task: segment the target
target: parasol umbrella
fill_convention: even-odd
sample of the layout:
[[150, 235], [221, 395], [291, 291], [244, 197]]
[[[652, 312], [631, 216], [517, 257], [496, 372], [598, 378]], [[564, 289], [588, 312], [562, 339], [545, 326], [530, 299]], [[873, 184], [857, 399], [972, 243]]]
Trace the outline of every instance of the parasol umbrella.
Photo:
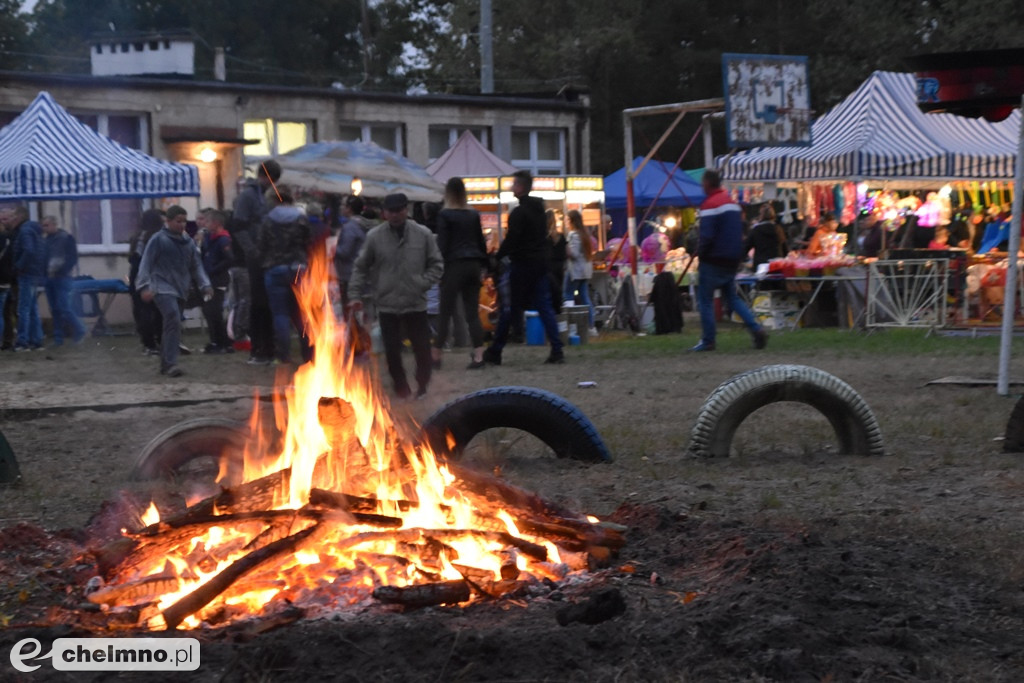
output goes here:
[[301, 146], [277, 158], [282, 168], [281, 182], [302, 189], [342, 194], [353, 193], [352, 182], [358, 178], [362, 187], [360, 194], [381, 197], [388, 194], [402, 192], [415, 201], [439, 201], [445, 188], [422, 168], [406, 158], [371, 143], [332, 141], [322, 141]]

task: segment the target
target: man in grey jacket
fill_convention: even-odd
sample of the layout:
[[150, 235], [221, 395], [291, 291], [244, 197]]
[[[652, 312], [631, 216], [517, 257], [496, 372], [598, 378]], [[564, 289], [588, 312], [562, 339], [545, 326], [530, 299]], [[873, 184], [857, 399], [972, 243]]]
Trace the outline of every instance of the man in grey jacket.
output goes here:
[[177, 364], [181, 334], [181, 310], [193, 282], [202, 291], [205, 301], [213, 297], [213, 291], [208, 278], [202, 266], [200, 252], [194, 241], [184, 233], [187, 221], [187, 212], [180, 206], [170, 206], [166, 213], [166, 225], [150, 239], [145, 248], [136, 282], [140, 297], [145, 302], [154, 301], [162, 316], [163, 322], [161, 345], [161, 374], [176, 377], [185, 374]]
[[403, 329], [413, 349], [416, 363], [417, 398], [424, 397], [431, 377], [430, 329], [427, 314], [427, 291], [440, 280], [443, 270], [443, 261], [434, 236], [428, 228], [408, 219], [408, 201], [406, 195], [398, 193], [386, 196], [383, 205], [385, 222], [371, 230], [355, 263], [349, 289], [354, 311], [362, 308], [362, 298], [367, 297], [366, 286], [371, 285], [378, 316], [388, 369], [394, 384], [395, 393], [400, 398], [408, 398], [411, 393], [402, 362]]

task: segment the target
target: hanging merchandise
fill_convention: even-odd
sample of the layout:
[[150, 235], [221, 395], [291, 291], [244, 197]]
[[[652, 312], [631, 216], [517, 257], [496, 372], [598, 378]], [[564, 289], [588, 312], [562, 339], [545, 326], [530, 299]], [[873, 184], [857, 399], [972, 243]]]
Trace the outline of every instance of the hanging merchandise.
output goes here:
[[799, 188], [801, 213], [805, 216], [805, 222], [808, 227], [817, 227], [819, 223], [819, 214], [817, 204], [814, 197], [813, 186], [806, 184], [802, 184]]
[[847, 182], [842, 185], [843, 196], [844, 200], [840, 221], [844, 225], [851, 225], [856, 221], [857, 207], [857, 186], [851, 182]]
[[781, 224], [786, 225], [792, 224], [800, 215], [800, 202], [798, 190], [789, 188], [778, 189], [776, 199], [777, 203], [781, 205], [781, 210], [776, 214]]

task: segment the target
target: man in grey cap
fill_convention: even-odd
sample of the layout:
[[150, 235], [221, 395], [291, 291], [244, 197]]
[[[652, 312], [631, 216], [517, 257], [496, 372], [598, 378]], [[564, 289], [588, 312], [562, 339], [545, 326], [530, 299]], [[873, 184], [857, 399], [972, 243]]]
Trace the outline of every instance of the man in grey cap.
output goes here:
[[429, 229], [408, 219], [408, 200], [405, 194], [386, 195], [383, 204], [385, 222], [370, 230], [363, 247], [355, 262], [349, 288], [353, 310], [361, 309], [367, 283], [371, 285], [378, 316], [388, 369], [394, 384], [395, 394], [400, 398], [408, 398], [412, 393], [407, 380], [401, 357], [404, 332], [411, 344], [416, 362], [417, 399], [424, 397], [431, 377], [430, 329], [427, 314], [427, 291], [440, 280], [443, 270], [443, 261], [434, 236]]

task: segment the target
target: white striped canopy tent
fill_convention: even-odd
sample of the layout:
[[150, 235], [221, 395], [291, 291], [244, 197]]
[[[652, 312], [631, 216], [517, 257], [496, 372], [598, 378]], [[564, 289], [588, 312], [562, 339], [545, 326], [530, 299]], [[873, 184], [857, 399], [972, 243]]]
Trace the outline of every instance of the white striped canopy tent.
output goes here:
[[40, 92], [28, 108], [0, 132], [0, 200], [95, 199], [115, 198], [196, 196], [200, 194], [198, 171], [195, 166], [161, 160], [120, 144], [93, 130], [67, 112], [46, 92]]
[[919, 181], [931, 184], [951, 180], [1010, 180], [1014, 178], [1020, 109], [1000, 123], [948, 114], [925, 114], [917, 107], [915, 78], [912, 74], [877, 71], [846, 99], [812, 124], [813, 145], [809, 147], [765, 147], [748, 150], [718, 160], [725, 180], [735, 183], [752, 182], [875, 180]]

